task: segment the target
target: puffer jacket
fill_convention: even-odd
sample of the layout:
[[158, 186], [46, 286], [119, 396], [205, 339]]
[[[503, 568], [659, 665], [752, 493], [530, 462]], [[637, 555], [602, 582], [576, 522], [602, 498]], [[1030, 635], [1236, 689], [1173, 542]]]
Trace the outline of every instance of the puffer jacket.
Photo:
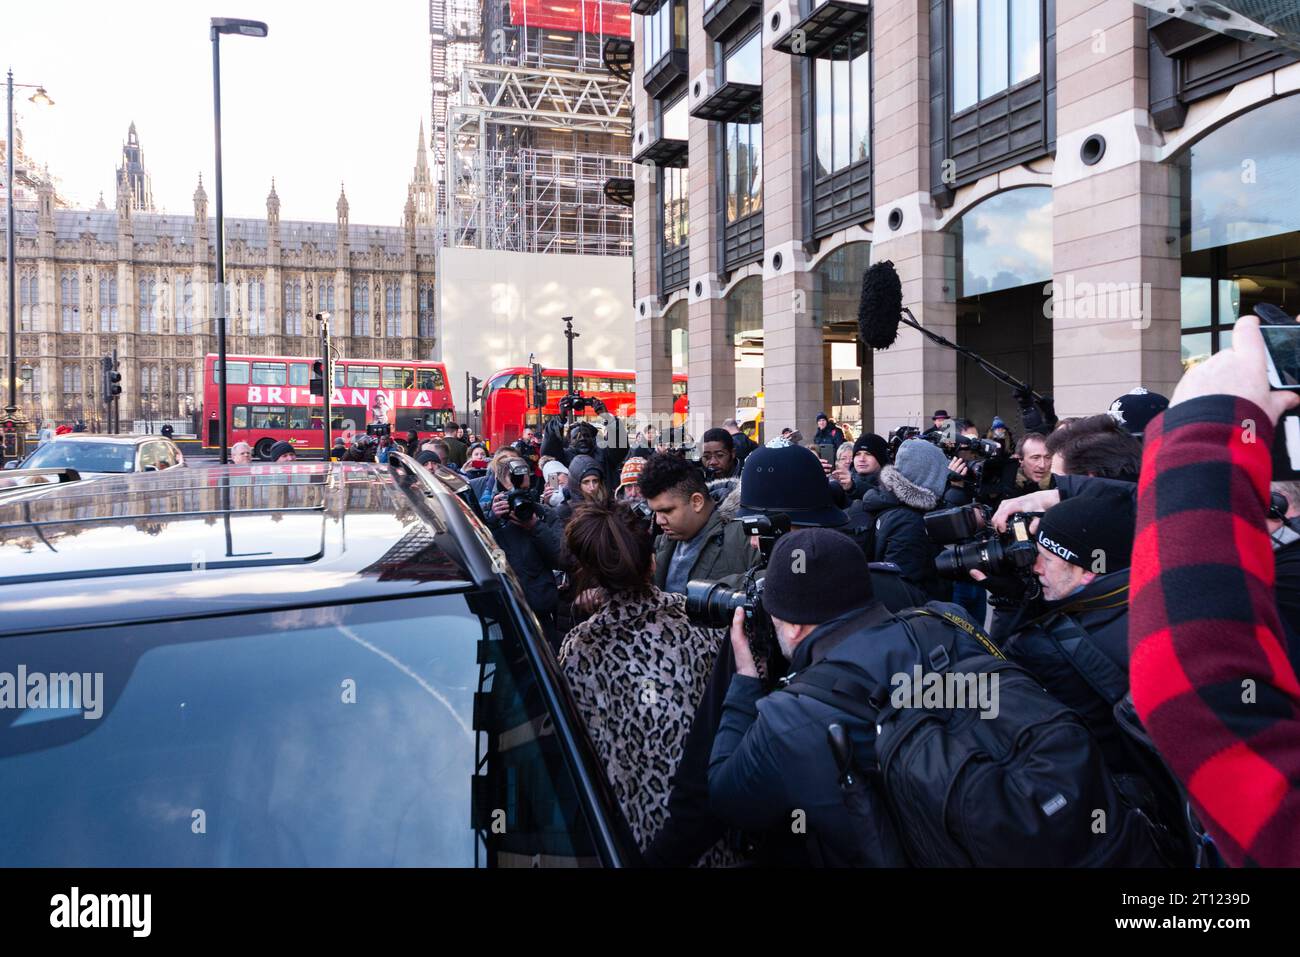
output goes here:
[[923, 515], [936, 507], [938, 500], [934, 493], [909, 481], [894, 466], [885, 466], [879, 474], [878, 487], [867, 492], [847, 509], [851, 532], [862, 547], [869, 561], [890, 562], [899, 566], [903, 577], [923, 590], [932, 600], [951, 601], [951, 584], [940, 579], [935, 569], [935, 559], [942, 548], [931, 541], [925, 530]]
[[[599, 611], [567, 633], [558, 656], [598, 754], [639, 848], [645, 849], [667, 820], [670, 781], [680, 762], [686, 738], [726, 632], [693, 624], [685, 613], [685, 597], [652, 589], [648, 595], [615, 594]], [[725, 863], [721, 846], [706, 854], [703, 863]]]

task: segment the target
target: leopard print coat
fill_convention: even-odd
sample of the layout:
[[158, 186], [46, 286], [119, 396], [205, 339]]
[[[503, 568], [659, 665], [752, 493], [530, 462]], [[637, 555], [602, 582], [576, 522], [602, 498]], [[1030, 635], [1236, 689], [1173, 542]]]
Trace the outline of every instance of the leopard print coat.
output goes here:
[[639, 847], [644, 850], [667, 819], [670, 782], [682, 755], [685, 740], [726, 631], [694, 625], [685, 614], [685, 596], [653, 589], [648, 596], [614, 595], [598, 613], [568, 632], [558, 655], [594, 744]]

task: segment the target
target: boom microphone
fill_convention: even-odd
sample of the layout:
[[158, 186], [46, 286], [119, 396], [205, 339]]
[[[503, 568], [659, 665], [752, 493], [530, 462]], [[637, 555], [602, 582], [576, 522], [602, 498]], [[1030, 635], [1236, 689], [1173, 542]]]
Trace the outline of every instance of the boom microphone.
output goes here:
[[874, 350], [887, 349], [896, 341], [902, 310], [902, 298], [901, 281], [891, 260], [873, 263], [864, 274], [857, 318], [860, 339]]

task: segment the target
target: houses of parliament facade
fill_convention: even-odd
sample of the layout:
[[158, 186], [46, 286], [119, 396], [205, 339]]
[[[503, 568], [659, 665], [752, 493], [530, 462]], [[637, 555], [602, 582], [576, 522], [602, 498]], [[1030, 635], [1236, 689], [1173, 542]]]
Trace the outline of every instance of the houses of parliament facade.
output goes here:
[[[20, 405], [31, 423], [84, 423], [93, 430], [107, 426], [101, 379], [101, 358], [117, 353], [121, 375], [120, 418], [124, 431], [141, 422], [197, 422], [203, 399], [203, 356], [216, 352], [216, 227], [201, 177], [193, 194], [193, 213], [178, 215], [156, 211], [138, 135], [132, 123], [117, 173], [116, 208], [61, 209], [49, 178], [29, 177], [28, 202], [15, 201], [17, 357]], [[334, 222], [280, 221], [280, 199], [272, 180], [264, 219], [225, 219], [227, 350], [229, 354], [315, 356], [320, 354], [320, 329], [314, 314], [330, 312], [333, 342], [342, 358], [431, 359], [435, 350], [433, 190], [422, 127], [417, 158], [400, 227], [350, 224], [348, 201], [341, 188]], [[10, 322], [5, 270], [0, 270], [0, 331]], [[0, 334], [0, 350], [7, 367], [6, 336]]]

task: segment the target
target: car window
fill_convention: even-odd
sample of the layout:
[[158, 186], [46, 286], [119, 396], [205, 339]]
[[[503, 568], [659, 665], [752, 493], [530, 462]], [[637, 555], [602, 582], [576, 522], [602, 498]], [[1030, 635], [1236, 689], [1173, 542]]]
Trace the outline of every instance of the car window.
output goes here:
[[56, 440], [41, 446], [23, 463], [23, 468], [57, 468], [70, 467], [82, 472], [109, 472], [116, 473], [133, 472], [135, 468], [135, 445], [123, 443], [67, 441], [61, 442]]
[[0, 845], [8, 866], [567, 866], [597, 863], [589, 824], [524, 647], [496, 594], [462, 593], [190, 621], [92, 629], [0, 640], [0, 672], [84, 676], [84, 685], [64, 682], [53, 708], [0, 709]]
[[159, 460], [159, 451], [157, 443], [144, 443], [140, 448], [140, 470], [145, 471], [158, 466]]

